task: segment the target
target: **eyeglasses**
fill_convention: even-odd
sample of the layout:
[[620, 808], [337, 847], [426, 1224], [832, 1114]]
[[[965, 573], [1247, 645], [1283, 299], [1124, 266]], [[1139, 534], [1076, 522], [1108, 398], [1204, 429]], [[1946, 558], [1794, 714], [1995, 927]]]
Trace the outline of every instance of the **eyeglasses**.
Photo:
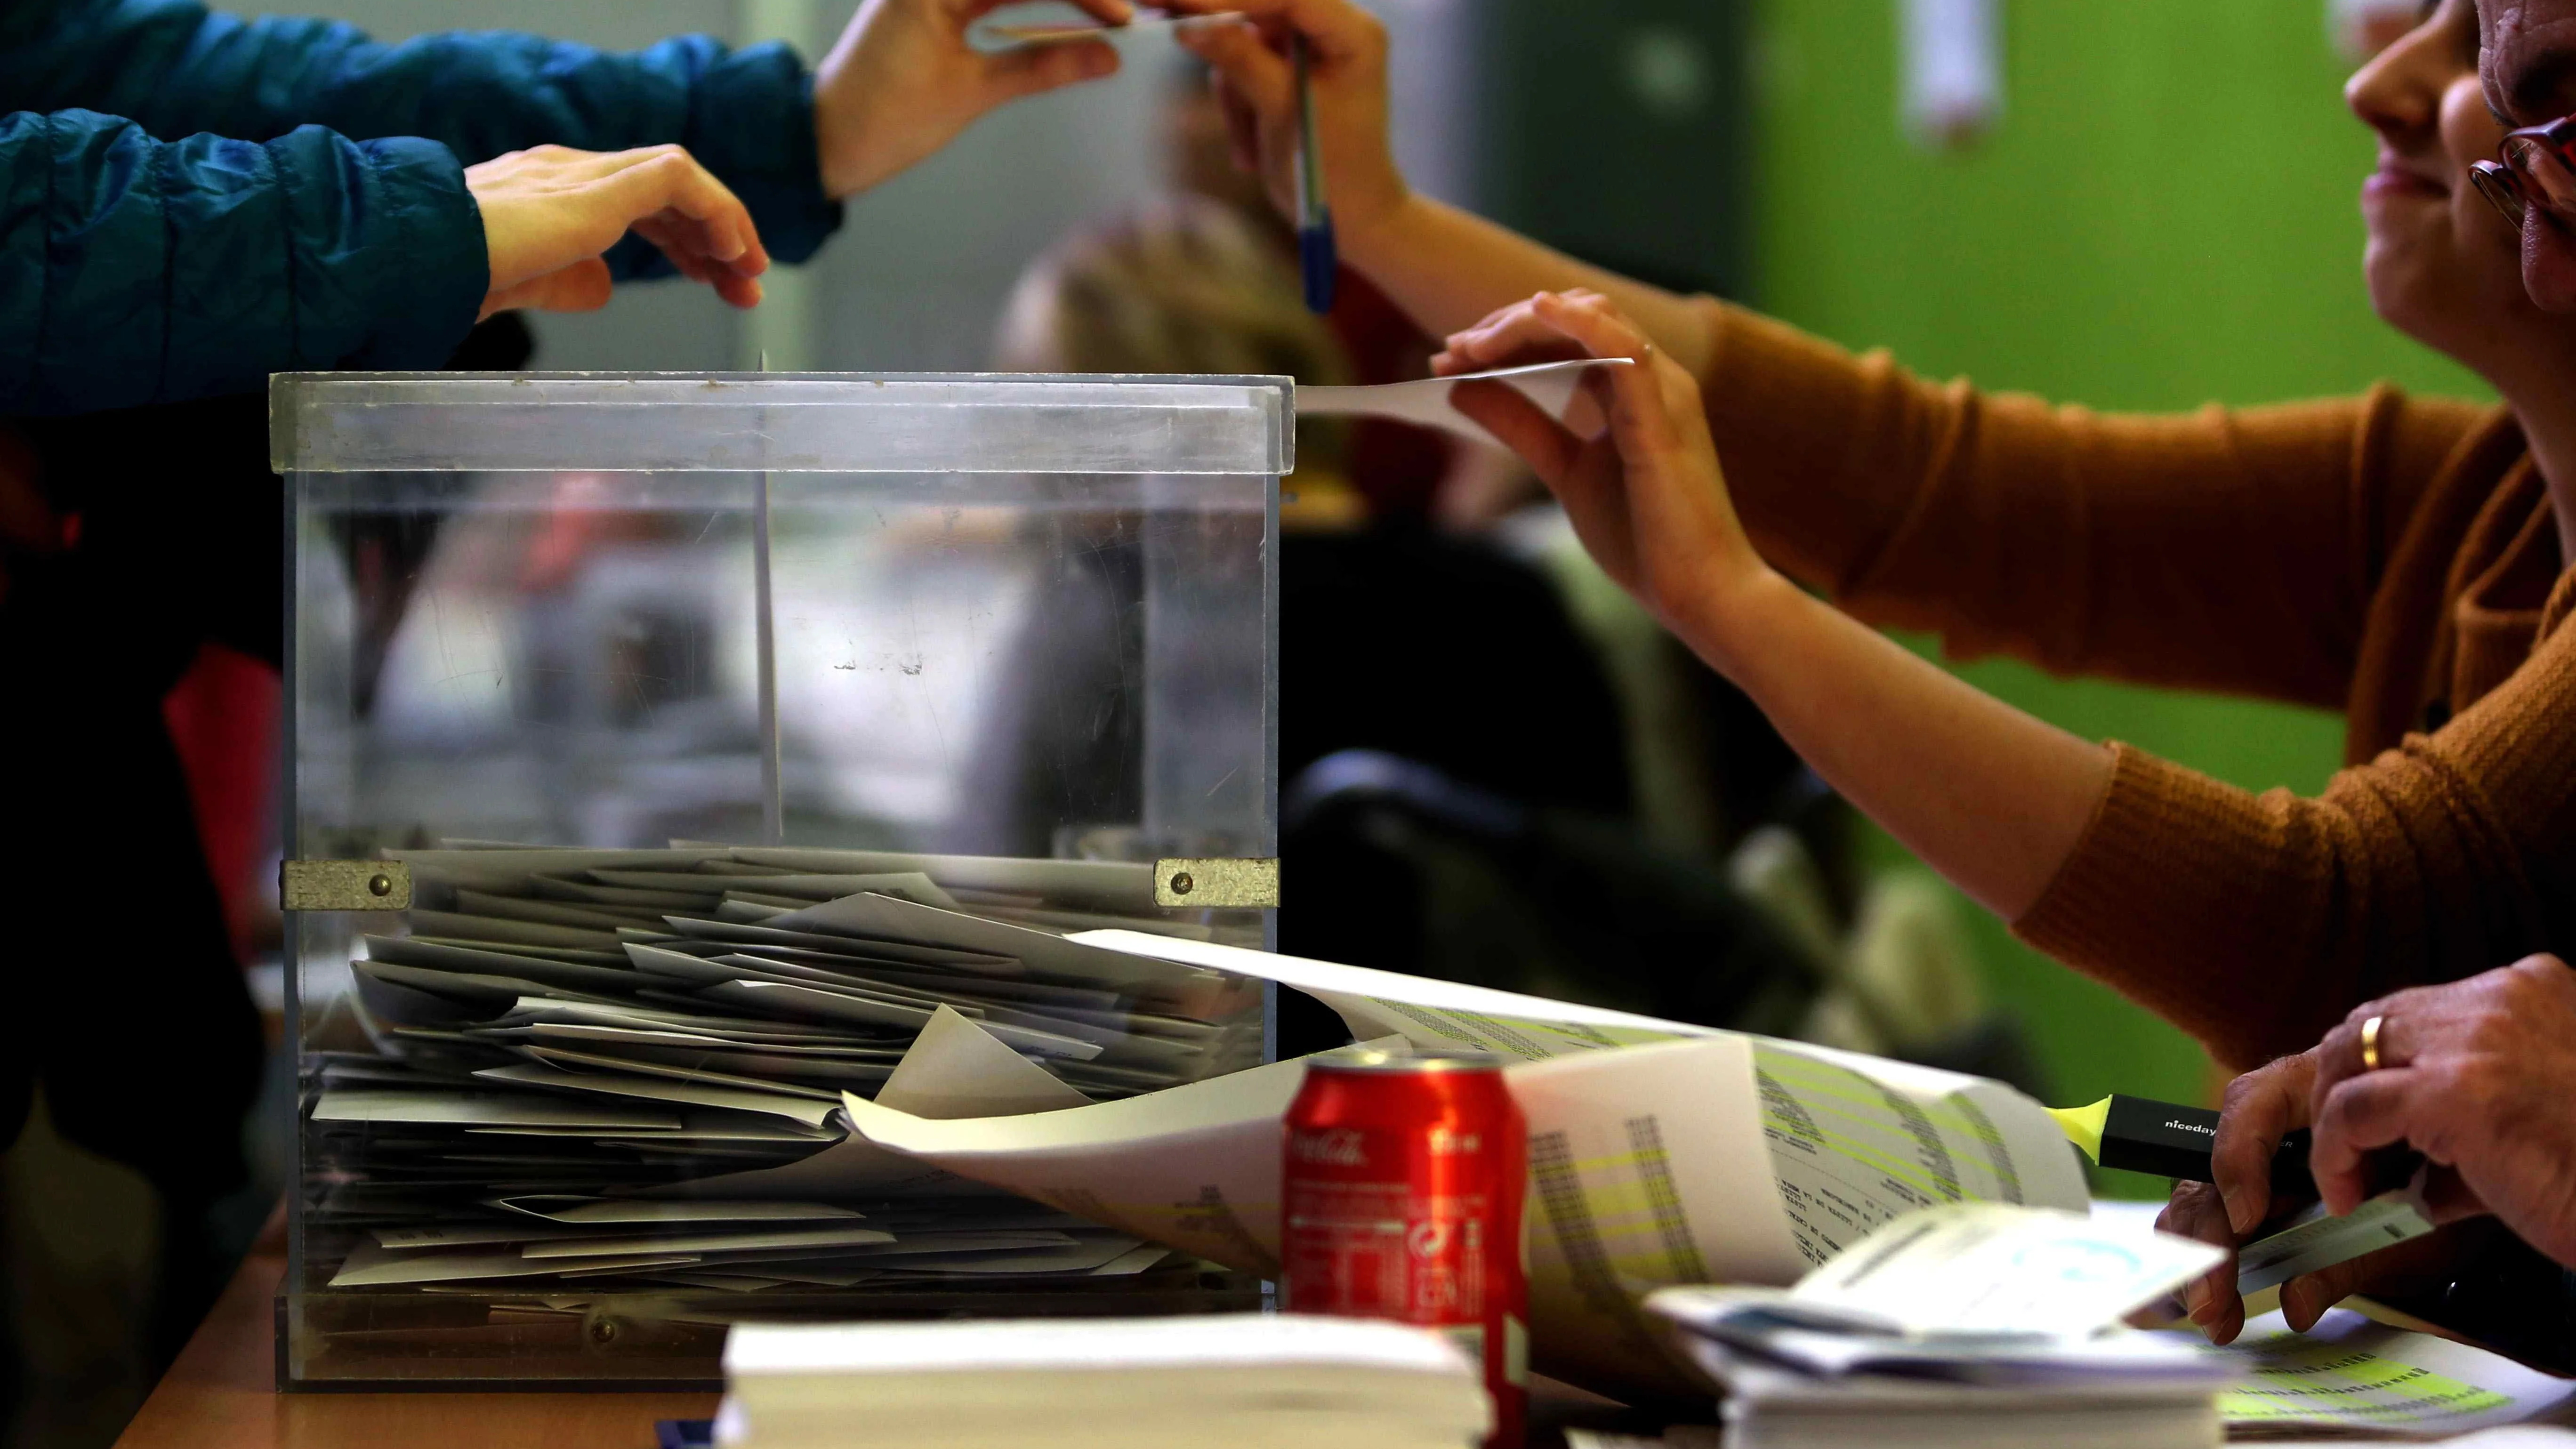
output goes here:
[[2576, 223], [2576, 115], [2544, 125], [2510, 131], [2499, 144], [2499, 161], [2480, 161], [2470, 166], [2470, 180], [2479, 192], [2518, 227], [2528, 204], [2534, 197], [2545, 213]]

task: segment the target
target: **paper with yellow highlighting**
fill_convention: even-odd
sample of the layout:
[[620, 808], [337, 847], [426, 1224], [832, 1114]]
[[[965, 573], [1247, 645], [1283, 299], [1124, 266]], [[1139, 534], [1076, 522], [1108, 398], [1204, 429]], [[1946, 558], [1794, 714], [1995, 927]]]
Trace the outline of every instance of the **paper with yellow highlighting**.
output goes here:
[[[2322, 1430], [2410, 1437], [2443, 1437], [2537, 1419], [2563, 1422], [2576, 1413], [2576, 1381], [2555, 1378], [2473, 1346], [2377, 1323], [2353, 1311], [2336, 1308], [2304, 1335], [2292, 1332], [2276, 1312], [2252, 1321], [2228, 1352], [2252, 1361], [2247, 1381], [2220, 1394], [2218, 1408], [2234, 1437], [2308, 1435]], [[2176, 1337], [2197, 1338], [2186, 1330], [2170, 1330]]]
[[[1669, 1389], [1676, 1385], [1637, 1304], [1653, 1288], [1696, 1282], [1787, 1284], [1870, 1228], [1928, 1201], [2013, 1201], [2083, 1212], [2088, 1204], [2081, 1170], [2041, 1105], [1999, 1084], [1909, 1065], [1492, 990], [1134, 933], [1094, 932], [1081, 941], [1294, 986], [1334, 1007], [1359, 1037], [1426, 1048], [1478, 1047], [1520, 1059], [1509, 1079], [1530, 1131], [1529, 1257], [1534, 1361], [1590, 1384]], [[1251, 1273], [1277, 1272], [1281, 1122], [1304, 1073], [1294, 1060], [1105, 1104], [1024, 1116], [932, 1121], [852, 1097], [844, 1105], [859, 1138], [890, 1152]]]

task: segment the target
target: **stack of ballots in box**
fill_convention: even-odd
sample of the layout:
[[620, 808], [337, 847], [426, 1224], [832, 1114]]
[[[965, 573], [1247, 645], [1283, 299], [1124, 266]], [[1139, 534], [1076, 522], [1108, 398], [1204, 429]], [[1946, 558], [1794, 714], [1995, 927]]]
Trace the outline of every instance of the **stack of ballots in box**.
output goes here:
[[306, 1055], [306, 1213], [337, 1287], [675, 1287], [763, 1292], [915, 1281], [1138, 1275], [1172, 1256], [1141, 1240], [853, 1143], [834, 1119], [845, 1090], [929, 1118], [953, 1100], [981, 1112], [1078, 1107], [1234, 1071], [1260, 1059], [1260, 983], [1066, 940], [1065, 931], [1110, 925], [1208, 940], [1213, 929], [1154, 913], [1148, 865], [712, 846], [663, 850], [460, 848], [404, 852], [417, 886], [403, 933], [364, 936], [352, 1000], [367, 1048]]

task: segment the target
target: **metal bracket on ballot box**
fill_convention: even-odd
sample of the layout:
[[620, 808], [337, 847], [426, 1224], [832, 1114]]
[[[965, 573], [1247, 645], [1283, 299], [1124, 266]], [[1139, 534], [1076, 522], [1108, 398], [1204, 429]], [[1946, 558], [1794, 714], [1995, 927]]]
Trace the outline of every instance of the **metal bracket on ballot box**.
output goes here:
[[285, 860], [280, 865], [280, 908], [285, 911], [391, 911], [408, 909], [412, 903], [413, 888], [410, 867], [403, 862], [382, 860]]
[[1158, 907], [1235, 908], [1278, 907], [1280, 896], [1280, 864], [1278, 858], [1217, 858], [1209, 859], [1161, 859], [1155, 863], [1154, 900]]

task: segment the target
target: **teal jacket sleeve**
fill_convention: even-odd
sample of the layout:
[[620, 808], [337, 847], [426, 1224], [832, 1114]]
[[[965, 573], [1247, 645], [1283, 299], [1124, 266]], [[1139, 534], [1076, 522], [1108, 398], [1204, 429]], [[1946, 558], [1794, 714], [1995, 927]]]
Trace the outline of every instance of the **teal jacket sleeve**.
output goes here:
[[431, 368], [443, 363], [474, 323], [489, 281], [482, 223], [455, 159], [442, 145], [414, 138], [355, 141], [311, 125], [260, 142], [205, 136], [160, 141], [129, 120], [74, 110], [0, 117], [0, 415], [59, 415], [261, 389], [271, 371], [329, 368]]
[[[841, 208], [821, 193], [809, 78], [791, 50], [775, 44], [732, 50], [704, 36], [679, 37], [628, 55], [508, 32], [432, 35], [393, 45], [374, 43], [348, 24], [268, 17], [247, 21], [210, 11], [196, 0], [0, 0], [0, 110], [50, 111], [76, 107], [130, 118], [164, 141], [204, 131], [259, 142], [313, 123], [358, 141], [410, 135], [442, 143], [466, 165], [543, 143], [603, 151], [678, 142], [731, 187], [749, 208], [773, 257], [802, 262], [840, 225]], [[658, 256], [632, 239], [610, 261], [622, 277], [662, 271]]]

